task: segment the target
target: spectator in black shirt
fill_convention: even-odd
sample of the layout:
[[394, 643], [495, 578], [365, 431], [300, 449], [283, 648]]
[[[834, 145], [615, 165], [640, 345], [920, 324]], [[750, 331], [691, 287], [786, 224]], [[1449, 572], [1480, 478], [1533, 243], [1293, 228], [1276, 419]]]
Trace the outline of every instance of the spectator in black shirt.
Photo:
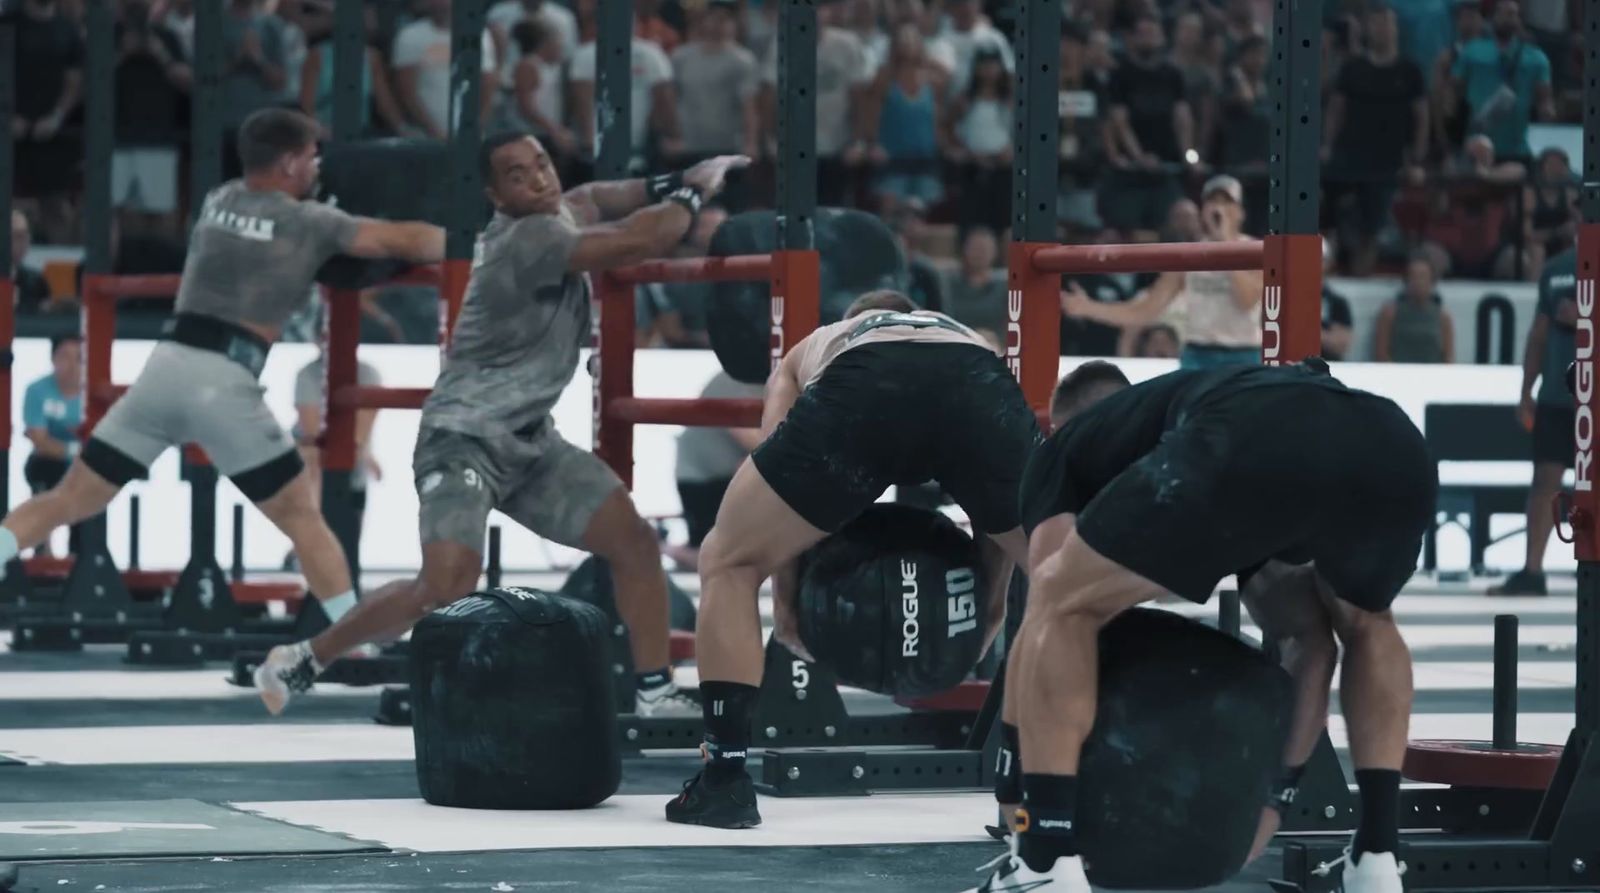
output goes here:
[[1095, 188], [1104, 168], [1105, 155], [1102, 122], [1106, 99], [1104, 89], [1087, 67], [1088, 49], [1085, 33], [1073, 23], [1064, 22], [1061, 29], [1059, 57], [1060, 80], [1057, 105], [1060, 124], [1060, 175], [1058, 207], [1078, 216], [1098, 220], [1095, 205]]
[[193, 80], [178, 37], [163, 25], [150, 19], [150, 9], [145, 0], [127, 0], [114, 31], [117, 51], [115, 105], [115, 146], [112, 156], [112, 199], [126, 227], [138, 228], [141, 216], [152, 215], [170, 235], [177, 234], [179, 147], [184, 134], [179, 116]]
[[49, 286], [40, 273], [23, 267], [22, 262], [31, 247], [31, 236], [28, 219], [21, 211], [13, 210], [10, 215], [11, 229], [11, 275], [14, 291], [14, 304], [18, 313], [34, 313], [49, 301]]
[[1398, 182], [1408, 164], [1419, 165], [1425, 160], [1428, 143], [1428, 100], [1422, 71], [1400, 53], [1394, 11], [1382, 7], [1366, 14], [1367, 52], [1345, 62], [1328, 105], [1323, 136], [1330, 207], [1334, 209], [1341, 240], [1353, 249], [1352, 273], [1368, 276], [1376, 263], [1376, 236], [1390, 222], [1390, 209]]
[[1212, 147], [1216, 135], [1218, 94], [1220, 90], [1220, 78], [1216, 65], [1212, 62], [1205, 20], [1200, 13], [1191, 11], [1182, 14], [1174, 20], [1171, 60], [1184, 76], [1187, 87], [1187, 97], [1195, 123], [1196, 146]]
[[1264, 166], [1267, 156], [1267, 143], [1272, 124], [1272, 101], [1268, 95], [1266, 75], [1268, 46], [1265, 37], [1251, 36], [1244, 39], [1238, 46], [1234, 63], [1228, 70], [1221, 106], [1221, 118], [1218, 138], [1218, 164], [1231, 172], [1253, 166]]
[[1351, 345], [1353, 333], [1353, 318], [1349, 301], [1327, 284], [1332, 271], [1335, 252], [1330, 242], [1323, 239], [1323, 274], [1321, 338], [1322, 355], [1325, 359], [1338, 361], [1346, 358]]
[[1497, 279], [1514, 278], [1517, 247], [1522, 248], [1522, 275], [1528, 281], [1539, 281], [1547, 259], [1558, 255], [1575, 245], [1581, 214], [1578, 205], [1580, 196], [1579, 183], [1565, 151], [1556, 147], [1547, 147], [1539, 154], [1528, 183], [1524, 186], [1521, 204], [1522, 219], [1511, 224], [1522, 228], [1521, 240], [1503, 249], [1497, 263]]
[[77, 180], [82, 153], [77, 133], [63, 130], [82, 99], [84, 46], [77, 26], [61, 11], [56, 0], [22, 0], [20, 16], [16, 17], [14, 73], [15, 93], [11, 135], [15, 145], [13, 181], [16, 198], [34, 203], [41, 236], [49, 243], [74, 242], [70, 196]]
[[1101, 199], [1101, 213], [1108, 225], [1123, 231], [1132, 241], [1154, 241], [1178, 190], [1176, 171], [1183, 165], [1200, 161], [1195, 149], [1192, 114], [1187, 101], [1187, 86], [1181, 72], [1165, 58], [1165, 34], [1158, 17], [1143, 15], [1129, 36], [1127, 56], [1113, 73], [1108, 90], [1110, 110], [1106, 136], [1106, 152], [1115, 170], [1109, 173]]

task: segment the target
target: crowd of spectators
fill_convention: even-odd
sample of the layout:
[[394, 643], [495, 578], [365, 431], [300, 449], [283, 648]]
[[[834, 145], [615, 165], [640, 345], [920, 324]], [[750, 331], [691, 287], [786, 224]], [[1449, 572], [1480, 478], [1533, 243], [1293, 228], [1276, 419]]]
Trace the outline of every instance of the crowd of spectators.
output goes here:
[[[1328, 268], [1345, 275], [1401, 275], [1406, 288], [1380, 316], [1375, 353], [1395, 359], [1449, 354], [1449, 317], [1427, 300], [1441, 276], [1536, 280], [1546, 259], [1573, 245], [1578, 219], [1574, 165], [1560, 149], [1532, 146], [1530, 124], [1578, 121], [1578, 2], [1564, 0], [1326, 0], [1323, 36], [1323, 227], [1333, 247]], [[816, 139], [821, 203], [867, 208], [889, 221], [911, 262], [915, 297], [987, 327], [1003, 305], [1002, 246], [1010, 218], [1014, 3], [997, 0], [818, 0]], [[1266, 225], [1266, 163], [1272, 114], [1267, 89], [1272, 2], [1265, 0], [1063, 0], [1059, 68], [1060, 238], [1074, 243], [1208, 238], [1196, 204], [1201, 183], [1223, 170], [1241, 182], [1244, 232], [1259, 235]], [[675, 169], [716, 153], [743, 152], [759, 159], [723, 197], [728, 213], [770, 204], [777, 133], [777, 0], [634, 0], [632, 132], [636, 171]], [[112, 0], [115, 18], [115, 146], [111, 175], [118, 234], [112, 261], [119, 272], [151, 272], [181, 264], [183, 223], [195, 197], [186, 194], [195, 0]], [[520, 127], [541, 135], [570, 186], [593, 176], [597, 0], [497, 0], [482, 38], [482, 118], [491, 128]], [[85, 0], [22, 0], [16, 45], [15, 192], [25, 214], [12, 245], [80, 243]], [[224, 124], [268, 105], [290, 104], [331, 122], [331, 0], [224, 0]], [[450, 120], [451, 0], [372, 0], [365, 5], [368, 42], [360, 86], [365, 134], [442, 138]], [[659, 291], [640, 295], [644, 344], [704, 345], [702, 298]], [[1181, 329], [1161, 321], [1138, 329], [1068, 324], [1063, 348], [1073, 352], [1171, 354]], [[1100, 302], [1131, 300], [1152, 282], [1083, 277], [1071, 286]], [[21, 310], [44, 313], [73, 307], [19, 272]], [[376, 339], [431, 335], [429, 309], [415, 327], [391, 321], [377, 327]], [[1331, 300], [1324, 322], [1348, 328], [1349, 311]], [[703, 252], [709, 233], [685, 248]]]

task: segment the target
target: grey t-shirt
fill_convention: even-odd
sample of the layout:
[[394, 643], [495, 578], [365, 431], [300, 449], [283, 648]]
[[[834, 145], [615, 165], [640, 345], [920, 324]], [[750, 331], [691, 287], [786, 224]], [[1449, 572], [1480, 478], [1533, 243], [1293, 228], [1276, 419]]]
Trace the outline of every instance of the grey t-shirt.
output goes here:
[[314, 275], [323, 262], [349, 248], [358, 227], [355, 217], [333, 207], [313, 201], [300, 201], [278, 191], [252, 191], [240, 179], [223, 184], [208, 194], [192, 232], [175, 311], [200, 314], [232, 322], [280, 328], [309, 300]]
[[497, 213], [478, 238], [466, 294], [443, 368], [423, 410], [422, 425], [477, 435], [516, 433], [545, 418], [575, 374], [581, 349], [591, 334], [591, 288], [587, 274], [567, 272], [566, 264], [579, 239], [579, 229], [570, 208], [564, 204], [559, 215], [538, 214], [516, 219]]
[[[297, 372], [294, 384], [294, 403], [297, 409], [306, 406], [315, 406], [320, 416], [325, 404], [323, 391], [324, 377], [323, 357], [319, 356]], [[381, 384], [381, 376], [375, 366], [357, 359], [357, 384], [364, 386], [376, 386]], [[364, 463], [358, 461], [352, 471], [351, 485], [353, 489], [362, 490], [366, 489], [367, 479]], [[309, 435], [301, 429], [297, 419], [293, 427], [293, 435], [298, 441]]]
[[[700, 483], [730, 479], [747, 454], [725, 428], [691, 427], [685, 429], [678, 441], [675, 478], [678, 482]], [[760, 399], [763, 393], [763, 385], [738, 382], [726, 373], [720, 371], [707, 383], [700, 397], [715, 399]]]
[[758, 71], [754, 55], [736, 43], [718, 50], [692, 41], [678, 48], [671, 56], [677, 91], [677, 101], [685, 149], [692, 153], [735, 152], [743, 145], [744, 129], [743, 103], [754, 96], [758, 88]]

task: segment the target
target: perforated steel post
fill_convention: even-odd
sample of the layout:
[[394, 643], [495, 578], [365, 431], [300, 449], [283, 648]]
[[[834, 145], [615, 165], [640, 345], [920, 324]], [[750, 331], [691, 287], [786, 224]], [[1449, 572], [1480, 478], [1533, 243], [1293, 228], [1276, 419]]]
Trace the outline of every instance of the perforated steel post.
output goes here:
[[1262, 359], [1268, 365], [1296, 362], [1321, 353], [1321, 298], [1322, 244], [1318, 224], [1320, 189], [1322, 0], [1277, 0], [1274, 6], [1272, 54], [1269, 66], [1269, 92], [1272, 102], [1272, 129], [1269, 136], [1268, 234], [1265, 245]]
[[323, 65], [332, 65], [332, 133], [334, 140], [342, 142], [356, 139], [361, 135], [364, 100], [363, 89], [366, 60], [366, 32], [363, 0], [335, 0], [333, 38], [330, 44], [332, 54], [324, 57]]
[[[0, 250], [0, 349], [4, 353], [0, 357], [0, 466], [8, 468], [12, 429], [11, 379], [15, 330], [15, 298], [9, 250]], [[15, 65], [0, 65], [0, 122], [13, 120], [15, 104]], [[11, 242], [12, 176], [0, 176], [0, 246], [9, 246]], [[15, 25], [7, 21], [0, 21], [0, 59], [15, 59]], [[0, 140], [0, 171], [13, 171], [13, 150], [12, 140]], [[10, 509], [9, 474], [0, 476], [0, 506]]]
[[820, 259], [815, 249], [815, 222], [817, 187], [817, 168], [815, 155], [817, 18], [814, 0], [784, 0], [779, 12], [777, 110], [778, 138], [776, 216], [776, 250], [773, 254], [769, 343], [772, 367], [819, 324]]
[[[83, 200], [84, 254], [83, 271], [85, 276], [110, 274], [112, 267], [111, 237], [112, 205], [110, 169], [114, 135], [115, 96], [113, 18], [109, 0], [89, 0], [85, 7], [87, 42], [85, 58], [84, 127], [84, 195]], [[76, 524], [80, 550], [103, 551], [107, 549], [105, 513], [101, 512]], [[112, 309], [112, 326], [114, 330], [114, 313]]]
[[487, 216], [487, 206], [477, 160], [482, 134], [482, 45], [488, 0], [460, 0], [452, 4], [451, 36], [450, 169], [448, 176], [457, 184], [448, 207], [446, 259], [442, 266], [440, 328], [441, 362], [464, 298], [478, 232]]
[[1058, 103], [1061, 4], [1049, 2], [1024, 3], [1017, 20], [1015, 122], [1012, 191], [1012, 238], [1008, 258], [1009, 281], [1005, 317], [1005, 360], [1020, 383], [1030, 405], [1041, 415], [1047, 412], [1059, 368], [1060, 342], [1060, 277], [1034, 269], [1031, 258], [1033, 251], [1058, 245], [1057, 211], [1060, 131]]
[[191, 223], [201, 213], [204, 196], [221, 183], [224, 139], [224, 100], [222, 88], [225, 71], [223, 24], [224, 8], [221, 2], [201, 2], [194, 6], [195, 29], [193, 45], [191, 105], [190, 208]]

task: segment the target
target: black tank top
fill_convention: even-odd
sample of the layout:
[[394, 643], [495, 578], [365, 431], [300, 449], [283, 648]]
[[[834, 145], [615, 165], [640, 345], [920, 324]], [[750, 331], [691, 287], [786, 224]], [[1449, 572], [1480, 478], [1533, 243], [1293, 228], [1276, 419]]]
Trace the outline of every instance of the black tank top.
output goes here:
[[1557, 199], [1554, 203], [1546, 200], [1546, 188], [1536, 187], [1534, 191], [1534, 206], [1532, 210], [1532, 225], [1535, 230], [1552, 230], [1566, 224], [1571, 220], [1572, 212], [1565, 188], [1557, 188]]

